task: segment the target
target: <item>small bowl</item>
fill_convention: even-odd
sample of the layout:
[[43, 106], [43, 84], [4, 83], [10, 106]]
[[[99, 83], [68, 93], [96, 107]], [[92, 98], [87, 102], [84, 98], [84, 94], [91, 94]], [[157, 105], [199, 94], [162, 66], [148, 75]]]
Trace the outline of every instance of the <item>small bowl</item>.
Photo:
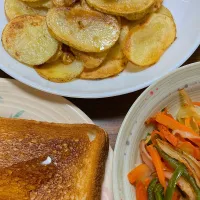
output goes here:
[[113, 188], [115, 200], [132, 200], [136, 199], [134, 187], [130, 184], [127, 178], [128, 172], [136, 166], [141, 161], [139, 153], [139, 143], [147, 134], [150, 131], [151, 127], [146, 127], [144, 123], [146, 119], [167, 106], [170, 113], [175, 117], [180, 106], [180, 102], [178, 90], [184, 87], [193, 101], [200, 101], [200, 61], [186, 66], [179, 69], [169, 74], [161, 79], [156, 83], [151, 86], [145, 90], [142, 94], [135, 102], [130, 109], [124, 120], [119, 132], [117, 140], [114, 154], [113, 171]]

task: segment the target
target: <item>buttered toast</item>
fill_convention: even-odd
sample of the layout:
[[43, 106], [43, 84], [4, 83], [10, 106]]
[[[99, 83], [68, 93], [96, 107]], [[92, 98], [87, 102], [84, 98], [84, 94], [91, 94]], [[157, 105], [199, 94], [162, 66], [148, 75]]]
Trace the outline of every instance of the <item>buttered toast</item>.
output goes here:
[[105, 169], [105, 162], [107, 158], [109, 144], [107, 134], [100, 128], [94, 125], [84, 124], [75, 124], [75, 125], [40, 122], [29, 120], [0, 118], [0, 200], [56, 200], [95, 200], [100, 199], [101, 193], [101, 187]]

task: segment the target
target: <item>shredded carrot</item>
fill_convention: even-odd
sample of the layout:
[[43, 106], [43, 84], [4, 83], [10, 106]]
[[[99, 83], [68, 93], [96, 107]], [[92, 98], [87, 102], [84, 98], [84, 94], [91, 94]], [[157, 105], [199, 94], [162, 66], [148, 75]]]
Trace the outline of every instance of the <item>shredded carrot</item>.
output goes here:
[[184, 151], [189, 154], [196, 158], [198, 160], [200, 160], [200, 151], [198, 147], [196, 147], [190, 143], [191, 142], [185, 141], [186, 142], [179, 141], [178, 145], [176, 146], [183, 151]]
[[164, 174], [163, 167], [162, 163], [161, 158], [157, 151], [153, 146], [154, 145], [151, 145], [147, 146], [147, 149], [149, 153], [152, 158], [153, 163], [156, 169], [159, 180], [161, 184], [164, 188], [165, 190], [166, 188], [165, 176]]
[[160, 136], [163, 140], [165, 139], [164, 134], [156, 130], [153, 130], [151, 134], [151, 138], [153, 141], [153, 138], [156, 134]]
[[185, 118], [185, 125], [190, 128], [191, 128], [190, 124], [191, 120], [191, 118], [189, 117], [187, 118]]
[[156, 116], [156, 121], [159, 123], [164, 125], [169, 128], [173, 130], [179, 130], [187, 132], [189, 132], [194, 135], [196, 136], [200, 136], [190, 128], [180, 123], [174, 119], [162, 113], [158, 113]]
[[200, 106], [200, 102], [193, 102], [193, 105]]
[[149, 118], [145, 121], [146, 126], [147, 125], [155, 124], [156, 123], [155, 118], [156, 117], [151, 117]]
[[148, 199], [147, 195], [147, 191], [144, 184], [140, 181], [136, 184], [136, 200], [147, 200]]
[[156, 144], [156, 140], [158, 138], [154, 136], [159, 135], [164, 141], [165, 138], [163, 134], [163, 133], [160, 132], [156, 130], [153, 130], [151, 134], [151, 140], [153, 144]]
[[146, 178], [144, 182], [145, 187], [148, 188], [149, 184], [150, 184], [151, 180], [150, 178]]
[[150, 176], [151, 172], [151, 171], [147, 165], [145, 164], [141, 164], [135, 168], [128, 173], [128, 178], [130, 183], [133, 184], [137, 181], [144, 181], [145, 179], [146, 178]]
[[167, 141], [169, 141], [172, 145], [176, 147], [178, 143], [178, 139], [171, 133], [170, 133], [169, 129], [165, 126], [161, 124], [157, 124], [157, 127], [159, 131], [163, 134]]

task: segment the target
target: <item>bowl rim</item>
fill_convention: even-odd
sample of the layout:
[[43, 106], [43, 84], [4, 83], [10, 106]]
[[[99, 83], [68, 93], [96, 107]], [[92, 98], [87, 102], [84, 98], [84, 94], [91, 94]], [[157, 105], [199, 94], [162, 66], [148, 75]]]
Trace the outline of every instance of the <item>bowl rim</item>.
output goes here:
[[164, 76], [143, 91], [140, 95], [132, 105], [128, 111], [123, 121], [119, 130], [116, 142], [114, 151], [113, 164], [113, 175], [112, 173], [113, 181], [113, 189], [114, 199], [119, 199], [118, 185], [117, 176], [117, 153], [119, 148], [120, 148], [119, 144], [123, 135], [123, 131], [126, 126], [127, 126], [128, 120], [130, 117], [132, 112], [134, 112], [134, 110], [139, 102], [157, 85], [162, 83], [165, 79], [169, 78], [172, 74], [179, 73], [177, 72], [183, 71], [191, 67], [200, 66], [200, 60], [199, 62], [195, 62], [187, 65], [182, 66], [182, 67], [175, 70]]

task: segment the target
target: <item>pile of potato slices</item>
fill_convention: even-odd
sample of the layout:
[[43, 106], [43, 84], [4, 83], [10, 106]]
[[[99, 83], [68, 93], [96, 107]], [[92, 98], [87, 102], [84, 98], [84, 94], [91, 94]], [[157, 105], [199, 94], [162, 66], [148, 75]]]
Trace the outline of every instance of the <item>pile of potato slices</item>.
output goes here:
[[128, 61], [132, 62], [136, 66], [145, 68], [154, 64], [158, 61], [167, 48], [173, 43], [176, 37], [176, 26], [172, 15], [169, 10], [162, 5], [162, 0], [82, 0], [5, 0], [5, 13], [9, 22], [5, 27], [2, 34], [2, 43], [6, 51], [14, 58], [20, 62], [33, 67], [40, 76], [50, 81], [59, 83], [68, 82], [76, 78], [85, 79], [103, 79], [117, 75], [125, 69]]

